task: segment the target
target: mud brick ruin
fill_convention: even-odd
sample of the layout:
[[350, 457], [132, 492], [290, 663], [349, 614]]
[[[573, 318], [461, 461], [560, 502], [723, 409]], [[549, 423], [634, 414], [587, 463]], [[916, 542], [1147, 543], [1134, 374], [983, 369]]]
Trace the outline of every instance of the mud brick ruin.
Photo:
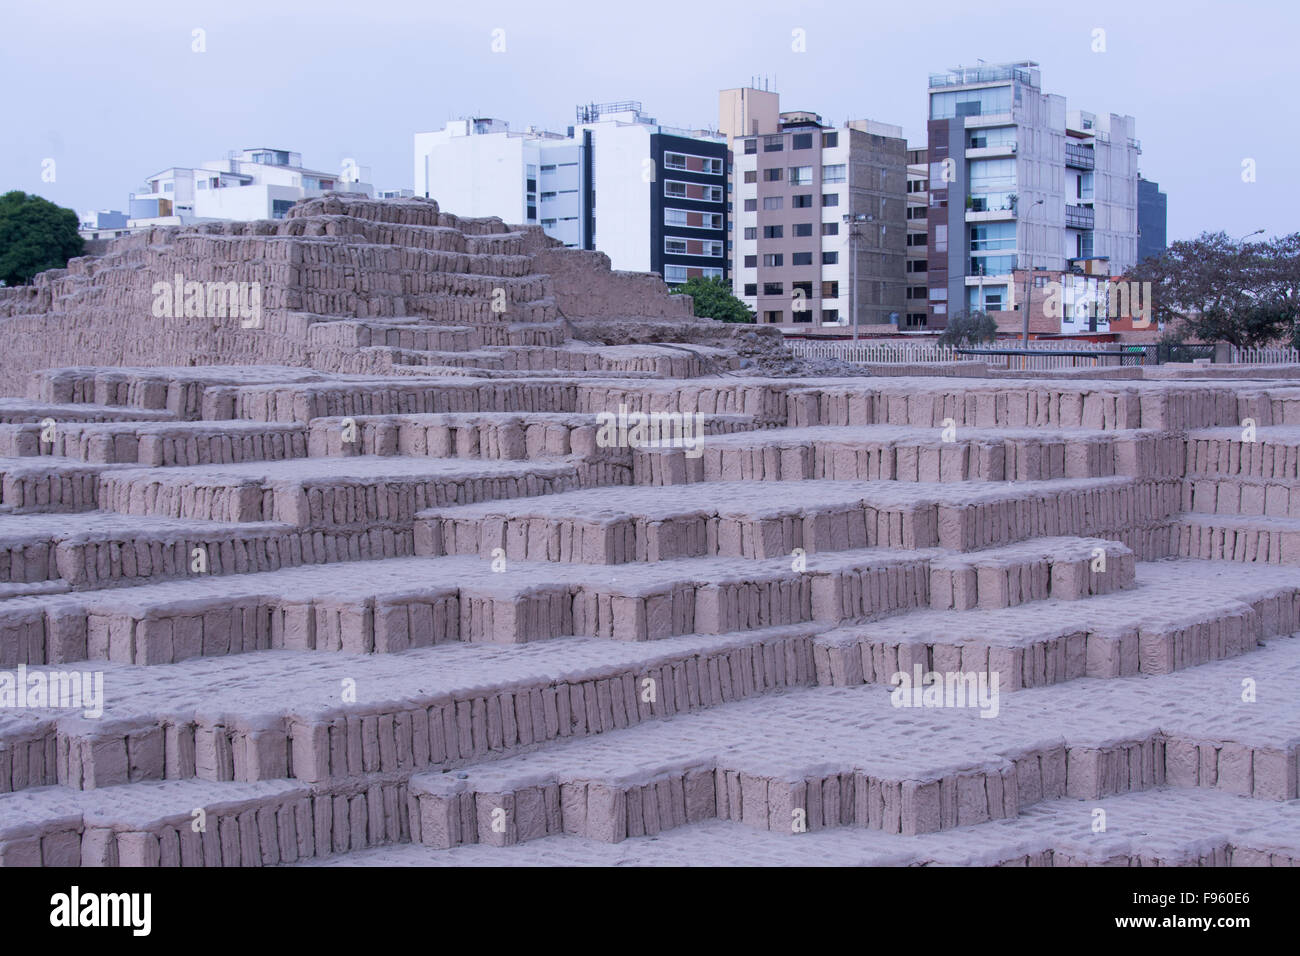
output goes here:
[[[601, 254], [561, 249], [535, 229], [446, 215], [430, 200], [371, 202], [333, 196], [296, 205], [285, 220], [158, 230], [114, 241], [108, 252], [1, 293], [0, 465], [0, 864], [243, 866], [311, 861], [440, 864], [601, 863], [1295, 864], [1300, 858], [1300, 640], [1300, 387], [1289, 369], [1164, 368], [1050, 373], [999, 373], [979, 363], [850, 370], [800, 365], [768, 330], [699, 320], [653, 276], [612, 272]], [[699, 450], [602, 442], [597, 417], [619, 410], [702, 417]], [[261, 289], [255, 321], [195, 298], [193, 310], [158, 308], [155, 287], [182, 280]], [[979, 706], [900, 706], [893, 677], [933, 672], [984, 687]], [[32, 705], [28, 684], [102, 673], [102, 712]]]

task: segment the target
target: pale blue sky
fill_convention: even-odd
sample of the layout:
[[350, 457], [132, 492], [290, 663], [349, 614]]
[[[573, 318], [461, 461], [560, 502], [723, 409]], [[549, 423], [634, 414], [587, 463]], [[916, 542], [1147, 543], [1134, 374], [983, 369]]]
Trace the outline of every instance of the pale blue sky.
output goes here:
[[[1271, 234], [1300, 230], [1297, 87], [1300, 4], [1292, 0], [1234, 3], [1203, 0], [1098, 0], [1079, 12], [1046, 2], [945, 0], [874, 3], [753, 0], [526, 2], [223, 0], [217, 3], [4, 1], [0, 22], [0, 81], [9, 105], [0, 152], [0, 191], [19, 188], [73, 208], [126, 208], [128, 194], [159, 169], [224, 157], [230, 148], [269, 146], [300, 151], [307, 165], [335, 171], [348, 156], [371, 168], [379, 187], [411, 186], [411, 135], [462, 115], [488, 115], [563, 131], [579, 102], [635, 99], [663, 123], [690, 127], [716, 125], [716, 92], [766, 74], [786, 109], [812, 109], [832, 123], [864, 117], [901, 125], [911, 141], [923, 142], [927, 74], [957, 65], [1033, 58], [1041, 64], [1044, 90], [1065, 95], [1072, 108], [1133, 114], [1144, 150], [1140, 169], [1168, 192], [1170, 240], [1221, 228], [1235, 236], [1263, 227]], [[206, 53], [191, 52], [193, 29], [206, 30]], [[1256, 182], [1241, 181], [1245, 157], [1256, 160]], [[492, 30], [505, 30], [505, 53], [492, 53]], [[805, 30], [807, 52], [792, 51], [794, 29]], [[45, 158], [56, 160], [54, 183], [40, 179]], [[1106, 52], [1092, 52], [1095, 28], [1105, 29]]]

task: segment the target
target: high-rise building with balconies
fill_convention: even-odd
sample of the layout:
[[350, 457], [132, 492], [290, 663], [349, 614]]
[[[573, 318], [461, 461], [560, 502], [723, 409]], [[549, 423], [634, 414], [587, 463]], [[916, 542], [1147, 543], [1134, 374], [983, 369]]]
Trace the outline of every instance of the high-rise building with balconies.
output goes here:
[[1138, 156], [1141, 152], [1132, 116], [1067, 110], [1065, 97], [1042, 92], [1038, 63], [1022, 62], [955, 69], [930, 76], [928, 135], [929, 188], [927, 280], [931, 326], [943, 327], [949, 314], [964, 310], [993, 312], [1005, 329], [1018, 329], [1017, 317], [1008, 314], [1019, 300], [1012, 274], [1017, 270], [1063, 271], [1090, 259], [1104, 259], [1110, 274], [1121, 274], [1138, 260]]

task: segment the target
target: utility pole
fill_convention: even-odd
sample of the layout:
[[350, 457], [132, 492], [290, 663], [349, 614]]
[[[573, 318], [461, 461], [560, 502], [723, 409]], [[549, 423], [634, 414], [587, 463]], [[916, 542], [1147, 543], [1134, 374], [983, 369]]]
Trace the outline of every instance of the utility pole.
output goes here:
[[[1022, 348], [1028, 350], [1029, 336], [1030, 284], [1032, 269], [1032, 256], [1028, 253], [1029, 237], [1029, 213], [1036, 206], [1045, 204], [1043, 199], [1039, 199], [1030, 205], [1024, 216], [1025, 232], [1026, 254], [1025, 300], [1022, 304]], [[1027, 361], [1027, 355], [1023, 358]]]
[[857, 225], [861, 223], [874, 221], [874, 216], [862, 213], [851, 214], [847, 213], [843, 215], [843, 222], [848, 226], [850, 253], [849, 305], [852, 317], [854, 344], [858, 339], [858, 314], [856, 296], [856, 241], [860, 235]]

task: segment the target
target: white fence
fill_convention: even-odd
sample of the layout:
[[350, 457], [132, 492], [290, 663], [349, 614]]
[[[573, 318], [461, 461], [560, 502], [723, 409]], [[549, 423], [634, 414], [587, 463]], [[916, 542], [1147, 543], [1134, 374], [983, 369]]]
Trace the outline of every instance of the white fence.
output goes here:
[[1233, 348], [1231, 351], [1233, 363], [1252, 364], [1287, 364], [1300, 363], [1300, 350], [1292, 348], [1276, 348], [1271, 347], [1246, 349]]
[[[1061, 351], [1094, 353], [1095, 355], [968, 355], [959, 354], [955, 347], [926, 343], [888, 341], [832, 342], [795, 340], [786, 342], [795, 353], [802, 356], [828, 358], [857, 363], [903, 364], [970, 360], [983, 361], [993, 366], [1033, 370], [1117, 366], [1122, 362], [1113, 344], [1104, 343], [1030, 340], [1027, 351]], [[1024, 348], [1021, 342], [1017, 341], [1005, 347], [1016, 349]], [[1141, 361], [1130, 357], [1129, 364]], [[999, 348], [994, 345], [976, 347]]]
[[[857, 363], [902, 364], [972, 360], [984, 361], [993, 366], [1036, 370], [1060, 368], [1112, 367], [1122, 364], [1143, 364], [1143, 358], [1131, 355], [1124, 361], [1116, 344], [1065, 340], [1030, 340], [1027, 351], [1093, 353], [1088, 355], [961, 355], [954, 347], [928, 342], [907, 342], [880, 340], [821, 342], [806, 340], [787, 341], [792, 351], [801, 356], [828, 358]], [[1233, 347], [1230, 351], [1230, 361], [1239, 364], [1300, 364], [1300, 349], [1275, 347], [1243, 349]], [[1019, 350], [1027, 347], [1018, 340], [975, 348], [1003, 348]], [[1147, 357], [1146, 362], [1155, 361], [1153, 353]]]

